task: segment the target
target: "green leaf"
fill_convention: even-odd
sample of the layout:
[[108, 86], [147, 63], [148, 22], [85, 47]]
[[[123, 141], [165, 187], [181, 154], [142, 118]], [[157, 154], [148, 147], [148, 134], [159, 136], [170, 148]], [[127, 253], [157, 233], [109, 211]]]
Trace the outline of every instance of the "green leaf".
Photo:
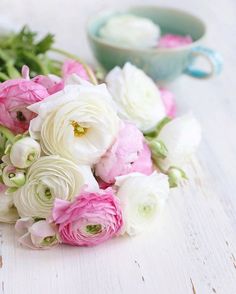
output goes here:
[[11, 142], [13, 142], [15, 137], [15, 135], [7, 128], [1, 125], [0, 126], [0, 133], [5, 137]]
[[44, 53], [50, 50], [54, 42], [54, 35], [50, 34], [47, 35], [40, 41], [36, 44], [36, 54]]
[[8, 75], [4, 74], [6, 73], [0, 72], [0, 79], [1, 81], [5, 81], [9, 79]]
[[12, 60], [8, 60], [6, 63], [6, 67], [8, 75], [11, 79], [18, 78], [22, 77], [21, 76], [21, 75], [17, 69], [15, 68], [14, 63]]

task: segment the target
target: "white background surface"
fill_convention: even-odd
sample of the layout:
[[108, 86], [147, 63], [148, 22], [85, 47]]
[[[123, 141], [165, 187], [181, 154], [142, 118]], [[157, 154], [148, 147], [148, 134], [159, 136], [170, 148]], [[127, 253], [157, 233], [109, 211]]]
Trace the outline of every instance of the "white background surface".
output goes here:
[[0, 0], [0, 16], [9, 19], [15, 27], [27, 23], [33, 28], [45, 33], [49, 31], [56, 33], [58, 45], [92, 61], [92, 56], [86, 40], [85, 27], [87, 19], [102, 9], [126, 6], [130, 4], [160, 4], [178, 7], [192, 12], [205, 19], [208, 25], [208, 37], [206, 43], [211, 47], [218, 49], [223, 56], [225, 65], [223, 75], [209, 81], [199, 81], [183, 76], [169, 87], [176, 93], [179, 114], [191, 109], [203, 126], [203, 139], [197, 158], [189, 168], [190, 183], [181, 190], [172, 192], [168, 205], [163, 215], [162, 222], [155, 232], [151, 232], [134, 238], [120, 238], [94, 248], [76, 248], [65, 246], [49, 251], [32, 251], [19, 247], [12, 226], [0, 225], [2, 245], [3, 266], [0, 270], [0, 293], [11, 294], [51, 293], [106, 294], [186, 294], [206, 294], [210, 293], [235, 294], [236, 290], [236, 169], [236, 83], [235, 79], [236, 67], [236, 2], [232, 0], [201, 0], [129, 1], [55, 0]]

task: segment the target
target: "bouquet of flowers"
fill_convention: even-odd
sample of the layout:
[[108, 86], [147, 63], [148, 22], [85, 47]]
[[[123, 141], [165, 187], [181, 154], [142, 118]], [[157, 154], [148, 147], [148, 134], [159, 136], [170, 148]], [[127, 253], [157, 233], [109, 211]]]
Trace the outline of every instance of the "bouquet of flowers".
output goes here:
[[183, 167], [195, 151], [201, 139], [201, 129], [195, 118], [190, 114], [175, 118], [175, 106], [170, 93], [163, 89], [159, 89], [156, 85], [143, 71], [128, 63], [123, 68], [115, 67], [105, 78], [104, 83], [98, 84], [90, 68], [74, 60], [68, 60], [63, 64], [61, 77], [54, 75], [37, 75], [31, 79], [29, 75], [29, 69], [25, 64], [22, 68], [22, 77], [6, 80], [0, 84], [0, 222], [16, 223], [15, 228], [20, 235], [19, 242], [31, 248], [42, 249], [50, 248], [62, 243], [78, 246], [89, 246], [99, 244], [116, 236], [127, 234], [132, 236], [142, 232], [158, 224], [159, 216], [168, 199], [169, 189], [177, 186], [187, 178]]

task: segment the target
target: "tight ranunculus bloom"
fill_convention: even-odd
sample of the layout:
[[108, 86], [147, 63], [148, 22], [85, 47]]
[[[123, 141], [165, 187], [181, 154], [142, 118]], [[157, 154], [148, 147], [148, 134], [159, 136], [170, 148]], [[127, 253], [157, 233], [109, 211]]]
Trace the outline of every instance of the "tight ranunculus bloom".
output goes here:
[[18, 169], [11, 165], [6, 165], [4, 164], [1, 172], [2, 174], [2, 180], [4, 184], [8, 187], [15, 188], [17, 188], [25, 184], [26, 177], [25, 176], [25, 171], [21, 169]]
[[160, 133], [157, 138], [160, 141], [164, 143], [167, 150], [167, 155], [164, 159], [158, 158], [158, 163], [163, 169], [168, 170], [172, 166], [182, 167], [191, 157], [196, 151], [200, 143], [201, 139], [201, 128], [197, 120], [190, 114], [188, 114], [174, 119], [168, 123], [161, 129]]
[[39, 115], [30, 122], [30, 133], [33, 138], [40, 139], [42, 149], [46, 155], [57, 154], [78, 164], [92, 165], [98, 161], [100, 157], [104, 154], [114, 141], [119, 130], [120, 121], [113, 107], [111, 97], [105, 85], [94, 86], [86, 81], [80, 80], [82, 85], [68, 85], [62, 91], [50, 96], [43, 101], [30, 106], [31, 110]]
[[104, 182], [109, 183], [114, 183], [117, 176], [125, 175], [132, 172], [139, 172], [147, 175], [151, 174], [153, 170], [151, 157], [151, 153], [149, 149], [144, 140], [143, 134], [139, 131], [135, 125], [128, 123], [124, 123], [121, 128], [118, 135], [117, 139], [111, 147], [100, 160], [95, 167], [96, 176], [100, 177]]
[[87, 80], [89, 81], [89, 77], [86, 70], [82, 64], [75, 60], [70, 59], [65, 61], [62, 67], [62, 75], [64, 80], [65, 80], [73, 74], [75, 74], [82, 78], [82, 79]]
[[23, 70], [23, 78], [16, 79], [7, 81], [0, 84], [0, 124], [4, 125], [16, 133], [22, 133], [28, 129], [30, 120], [36, 116], [31, 112], [26, 107], [34, 103], [42, 100], [49, 95], [46, 88], [41, 85], [36, 83], [29, 79], [28, 72], [28, 68], [24, 67]]
[[56, 224], [59, 225], [59, 232], [62, 242], [67, 244], [79, 246], [90, 246], [99, 244], [119, 234], [120, 231], [123, 224], [122, 214], [119, 201], [113, 193], [112, 189], [108, 188], [107, 190], [100, 190], [100, 192], [94, 193], [83, 191], [72, 203], [58, 199], [55, 200], [52, 216]]
[[161, 97], [160, 92], [155, 84], [150, 77], [149, 77], [141, 70], [127, 62], [123, 68], [116, 67], [106, 76], [106, 82], [109, 90], [112, 95], [114, 101], [117, 106], [118, 112], [122, 119], [135, 123], [138, 128], [142, 131], [145, 132], [152, 130], [157, 124], [161, 120], [165, 117], [165, 109]]
[[163, 48], [175, 48], [191, 44], [193, 41], [191, 37], [192, 36], [187, 35], [187, 36], [178, 35], [170, 34], [166, 34], [162, 36], [161, 36], [158, 43], [158, 47]]
[[12, 194], [6, 194], [6, 187], [2, 184], [0, 184], [0, 222], [9, 223], [14, 223], [19, 217], [19, 216], [15, 207], [13, 203], [13, 199]]
[[117, 44], [120, 46], [131, 47], [143, 48], [147, 48], [156, 46], [158, 39], [160, 35], [160, 29], [158, 25], [153, 22], [149, 19], [142, 17], [129, 14], [125, 14], [123, 15], [119, 15], [111, 17], [99, 31], [99, 35], [107, 41]]
[[166, 116], [171, 117], [169, 118], [174, 118], [176, 115], [176, 104], [175, 102], [173, 93], [168, 90], [164, 88], [160, 88], [161, 98], [165, 107]]
[[55, 198], [58, 198], [70, 201], [78, 194], [83, 186], [86, 185], [92, 189], [98, 189], [98, 185], [92, 174], [91, 169], [86, 166], [78, 166], [66, 159], [56, 156], [46, 156], [40, 158], [30, 166], [26, 176], [26, 183], [14, 193], [14, 202], [21, 217], [27, 217], [25, 216], [47, 218], [51, 213], [51, 212]]
[[32, 249], [48, 249], [55, 246], [59, 244], [59, 238], [57, 230], [57, 227], [53, 224], [45, 220], [40, 220], [36, 222], [35, 222], [33, 218], [27, 217], [26, 218], [22, 218], [17, 221], [15, 227], [16, 231], [21, 234], [21, 236], [18, 240], [18, 242], [24, 246], [28, 247]]
[[40, 144], [36, 141], [30, 137], [23, 137], [15, 142], [12, 146], [9, 154], [11, 162], [15, 167], [25, 169], [23, 168], [27, 168], [40, 157], [41, 149]]
[[155, 172], [148, 176], [138, 173], [132, 173], [128, 175], [119, 177], [116, 180], [116, 185], [118, 188], [117, 196], [120, 200], [123, 213], [124, 223], [124, 232], [126, 232], [130, 235], [135, 235], [144, 231], [149, 227], [156, 222], [157, 218], [161, 211], [168, 197], [169, 189], [168, 177], [166, 175]]
[[64, 84], [63, 80], [59, 77], [54, 75], [49, 75], [47, 76], [43, 75], [39, 75], [35, 77], [31, 80], [34, 81], [36, 83], [41, 85], [46, 88], [49, 94], [51, 95], [63, 89], [64, 88]]

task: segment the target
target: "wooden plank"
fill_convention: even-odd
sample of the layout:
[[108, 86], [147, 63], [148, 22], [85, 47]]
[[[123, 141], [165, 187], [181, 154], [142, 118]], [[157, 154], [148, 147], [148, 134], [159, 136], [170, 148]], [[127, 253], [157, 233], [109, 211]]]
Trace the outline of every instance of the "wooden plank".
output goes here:
[[[173, 5], [192, 11], [206, 19], [209, 29], [207, 43], [218, 49], [224, 57], [225, 67], [223, 74], [219, 77], [208, 81], [198, 81], [184, 76], [169, 86], [176, 94], [178, 102], [178, 113], [183, 113], [191, 109], [200, 121], [203, 129], [203, 140], [196, 158], [188, 165], [189, 183], [180, 189], [172, 191], [168, 204], [156, 229], [134, 238], [118, 238], [94, 248], [78, 248], [62, 246], [50, 251], [34, 251], [19, 247], [16, 242], [17, 238], [12, 226], [0, 224], [0, 231], [0, 294], [36, 293], [123, 294], [138, 293], [159, 294], [204, 294], [213, 293], [232, 294], [236, 293], [236, 215], [235, 188], [236, 120], [235, 77], [236, 57], [235, 53], [236, 43], [234, 36], [236, 31], [236, 23], [235, 19], [236, 4], [234, 0], [214, 1], [165, 0], [157, 2], [167, 5]], [[91, 53], [86, 42], [84, 27], [87, 17], [104, 8], [133, 4], [144, 3], [141, 0], [117, 1], [113, 0], [79, 1], [74, 0], [62, 1], [56, 0], [35, 2], [25, 0], [15, 1], [2, 0], [0, 4], [0, 15], [7, 15], [18, 24], [30, 23], [34, 28], [44, 31], [50, 30], [58, 34], [58, 44], [91, 60]], [[67, 31], [78, 29], [78, 40]], [[55, 20], [55, 13], [58, 19], [66, 19], [59, 25]], [[145, 3], [157, 3], [154, 0]]]

